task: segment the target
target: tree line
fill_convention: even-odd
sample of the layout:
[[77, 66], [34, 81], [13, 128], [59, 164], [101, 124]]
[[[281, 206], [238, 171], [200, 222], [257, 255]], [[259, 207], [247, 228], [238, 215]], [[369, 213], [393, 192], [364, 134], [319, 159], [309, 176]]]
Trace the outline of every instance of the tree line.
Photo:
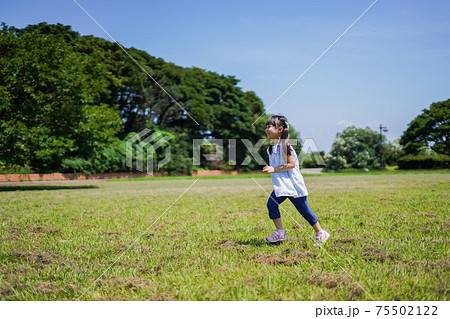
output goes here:
[[[255, 142], [264, 136], [266, 113], [253, 126], [252, 124], [265, 110], [260, 98], [253, 91], [245, 92], [238, 85], [240, 81], [233, 76], [222, 75], [195, 67], [184, 68], [152, 56], [146, 52], [132, 47], [123, 50], [115, 43], [93, 36], [83, 36], [66, 25], [41, 23], [20, 29], [2, 24], [0, 35], [0, 172], [46, 173], [61, 172], [93, 173], [135, 171], [126, 165], [126, 141], [145, 129], [170, 138], [170, 142], [156, 151], [156, 160], [163, 159], [167, 146], [172, 148], [171, 161], [161, 168], [161, 172], [170, 174], [190, 172], [199, 168], [192, 165], [192, 139], [223, 139], [224, 161], [202, 161], [200, 169], [255, 169], [260, 167], [253, 159], [247, 166], [240, 165], [251, 152], [241, 143], [236, 144], [236, 167], [228, 164], [228, 142], [232, 139], [246, 139]], [[433, 104], [409, 124], [407, 129], [399, 140], [387, 143], [384, 135], [380, 146], [380, 133], [368, 129], [349, 127], [337, 135], [330, 153], [325, 156], [326, 168], [332, 170], [351, 168], [381, 168], [378, 159], [382, 153], [387, 164], [393, 165], [406, 155], [440, 154], [449, 155], [449, 100]], [[301, 148], [298, 131], [291, 127], [291, 138], [298, 140], [297, 149]], [[204, 147], [201, 152], [212, 153], [213, 147]], [[265, 158], [265, 147], [258, 151]]]
[[384, 158], [384, 163], [388, 165], [397, 165], [401, 168], [409, 169], [420, 168], [450, 168], [450, 99], [433, 103], [409, 123], [407, 128], [399, 139], [392, 142], [386, 142], [386, 137], [375, 131], [368, 128], [363, 129], [350, 126], [337, 134], [330, 153], [325, 156], [326, 170], [335, 171], [346, 169], [380, 169], [382, 164], [379, 157]]
[[[128, 47], [125, 52], [115, 43], [93, 36], [82, 36], [66, 25], [41, 23], [20, 29], [2, 24], [0, 35], [0, 162], [3, 167], [27, 168], [35, 172], [72, 172], [95, 173], [133, 170], [125, 166], [125, 141], [145, 128], [171, 138], [172, 160], [161, 169], [165, 173], [188, 172], [192, 171], [192, 139], [224, 139], [225, 160], [228, 152], [228, 139], [247, 139], [255, 141], [264, 136], [266, 114], [255, 125], [251, 124], [265, 111], [261, 100], [253, 91], [245, 92], [238, 86], [239, 80], [232, 76], [222, 75], [195, 67], [184, 68], [152, 56], [144, 51]], [[237, 143], [236, 169], [250, 153], [245, 146]], [[203, 168], [228, 168], [226, 162], [203, 163]], [[258, 164], [253, 160], [245, 169], [254, 169]], [[162, 157], [166, 146], [158, 150], [156, 156]], [[298, 133], [292, 132], [295, 139]]]

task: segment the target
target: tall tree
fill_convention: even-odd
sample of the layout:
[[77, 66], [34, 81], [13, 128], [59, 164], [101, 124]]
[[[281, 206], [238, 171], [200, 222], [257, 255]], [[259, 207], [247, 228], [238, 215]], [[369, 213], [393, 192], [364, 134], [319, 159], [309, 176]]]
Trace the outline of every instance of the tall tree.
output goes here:
[[422, 114], [418, 115], [415, 119], [410, 122], [407, 129], [400, 138], [400, 144], [404, 146], [404, 150], [409, 154], [418, 154], [423, 147], [428, 147], [438, 153], [446, 155], [450, 155], [450, 98], [449, 100], [433, 103], [432, 103], [429, 109], [422, 110]]
[[[64, 106], [65, 117], [60, 120], [78, 124], [69, 125], [62, 123], [54, 130], [69, 127], [67, 132], [60, 132], [57, 139], [66, 138], [64, 143], [47, 148], [47, 152], [55, 151], [58, 155], [51, 161], [48, 157], [45, 162], [57, 166], [57, 158], [68, 152], [73, 157], [86, 157], [100, 136], [106, 137], [114, 131], [117, 138], [122, 139], [132, 132], [139, 132], [145, 128], [155, 128], [176, 135], [177, 150], [192, 157], [192, 139], [213, 138], [224, 139], [225, 155], [227, 159], [227, 141], [232, 138], [256, 141], [264, 136], [266, 115], [253, 125], [254, 120], [265, 111], [262, 101], [254, 92], [245, 92], [238, 86], [239, 80], [232, 76], [221, 75], [194, 67], [184, 68], [152, 56], [144, 51], [133, 48], [125, 48], [127, 54], [115, 43], [92, 36], [81, 36], [68, 26], [42, 23], [21, 29], [10, 28], [8, 32], [4, 31], [4, 47], [9, 47], [1, 57], [6, 67], [1, 74], [14, 76], [0, 83], [0, 92], [9, 91], [0, 98], [7, 109], [17, 104], [26, 109], [31, 105], [39, 109], [45, 105], [52, 113]], [[33, 77], [18, 75], [13, 72], [14, 68], [21, 69], [21, 62], [31, 64], [30, 70], [34, 70]], [[242, 143], [237, 145], [237, 162], [241, 163], [249, 153]], [[28, 136], [11, 141], [13, 134], [5, 129], [3, 134], [9, 134], [8, 150], [18, 140], [28, 140]], [[93, 124], [110, 128], [109, 134], [99, 135]], [[42, 85], [48, 89], [49, 72], [56, 79], [51, 90], [43, 90]], [[117, 130], [114, 114], [118, 113], [122, 121]], [[59, 123], [48, 114], [44, 115], [50, 123]], [[12, 96], [9, 87], [15, 86], [16, 98]], [[44, 100], [34, 100], [36, 94], [41, 94]], [[23, 145], [22, 153], [32, 145]], [[23, 96], [27, 102], [18, 100], [19, 95]], [[20, 56], [22, 60], [14, 60], [12, 56]], [[44, 162], [42, 157], [34, 162]], [[253, 161], [249, 168], [257, 166]], [[16, 163], [27, 162], [24, 158]], [[101, 124], [102, 119], [110, 124]], [[181, 139], [191, 140], [186, 144]], [[111, 115], [100, 115], [103, 111]], [[36, 124], [25, 124], [32, 128]], [[13, 51], [15, 44], [20, 46]], [[36, 46], [34, 42], [43, 42]], [[76, 143], [71, 139], [76, 136]], [[64, 98], [59, 99], [57, 93]], [[92, 123], [88, 127], [85, 122]], [[24, 91], [25, 86], [29, 92]]]
[[99, 93], [106, 89], [108, 83], [103, 79], [108, 76], [107, 70], [88, 55], [74, 51], [71, 45], [66, 43], [67, 39], [63, 35], [45, 34], [31, 30], [25, 31], [7, 27], [4, 23], [0, 35], [0, 158], [5, 164], [28, 165], [41, 172], [57, 170], [64, 158], [75, 154], [80, 157], [92, 155], [95, 151], [117, 141], [115, 135], [122, 125], [117, 109], [112, 106], [99, 102]]
[[[378, 132], [371, 130], [368, 126], [366, 129], [358, 128], [354, 126], [350, 126], [345, 128], [342, 133], [338, 133], [332, 147], [331, 153], [325, 156], [326, 168], [335, 170], [345, 168], [379, 168], [380, 166], [379, 162], [380, 144], [380, 135]], [[382, 143], [387, 139], [382, 134]]]

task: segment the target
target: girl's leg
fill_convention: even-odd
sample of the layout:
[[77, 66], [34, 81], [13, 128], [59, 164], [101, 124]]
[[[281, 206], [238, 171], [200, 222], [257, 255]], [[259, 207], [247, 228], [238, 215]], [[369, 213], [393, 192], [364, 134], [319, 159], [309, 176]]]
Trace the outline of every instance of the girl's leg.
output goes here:
[[283, 229], [281, 218], [276, 218], [278, 219], [274, 219], [272, 220], [277, 230], [278, 229]]
[[283, 202], [285, 201], [286, 197], [280, 196], [282, 197], [276, 197], [275, 192], [273, 191], [268, 200], [267, 205], [268, 210], [270, 219], [272, 219], [277, 229], [283, 229], [281, 220], [281, 216], [279, 210], [279, 205]]
[[319, 222], [318, 224], [318, 219], [309, 206], [307, 202], [307, 198], [305, 195], [304, 197], [292, 198], [294, 197], [289, 197], [290, 201], [293, 203], [296, 208], [300, 213], [309, 223], [314, 229], [316, 233], [321, 231], [321, 228]]
[[315, 239], [317, 244], [323, 243], [330, 238], [330, 234], [321, 228], [316, 215], [312, 211], [308, 205], [306, 196], [304, 197], [294, 198], [290, 198], [291, 201], [304, 218], [309, 222], [316, 232]]
[[318, 232], [322, 231], [322, 229], [319, 223], [320, 222], [316, 222], [313, 226], [312, 224], [313, 229], [317, 232], [315, 233], [320, 233]]

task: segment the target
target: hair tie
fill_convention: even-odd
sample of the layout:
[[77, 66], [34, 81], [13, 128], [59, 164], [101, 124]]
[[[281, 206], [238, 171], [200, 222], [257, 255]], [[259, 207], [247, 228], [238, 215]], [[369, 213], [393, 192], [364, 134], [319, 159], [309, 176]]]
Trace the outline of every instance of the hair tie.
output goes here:
[[287, 128], [289, 128], [289, 123], [287, 122], [285, 122]]

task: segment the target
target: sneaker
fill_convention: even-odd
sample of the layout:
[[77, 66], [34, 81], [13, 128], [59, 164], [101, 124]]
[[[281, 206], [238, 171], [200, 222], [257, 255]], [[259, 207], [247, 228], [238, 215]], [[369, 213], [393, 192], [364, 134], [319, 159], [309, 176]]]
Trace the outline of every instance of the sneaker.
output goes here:
[[277, 229], [271, 236], [266, 237], [266, 240], [271, 243], [279, 242], [280, 241], [284, 241], [287, 239], [286, 232], [285, 230], [282, 231]]
[[323, 243], [330, 238], [330, 234], [326, 231], [323, 228], [322, 231], [318, 233], [315, 235], [316, 243], [316, 244]]

